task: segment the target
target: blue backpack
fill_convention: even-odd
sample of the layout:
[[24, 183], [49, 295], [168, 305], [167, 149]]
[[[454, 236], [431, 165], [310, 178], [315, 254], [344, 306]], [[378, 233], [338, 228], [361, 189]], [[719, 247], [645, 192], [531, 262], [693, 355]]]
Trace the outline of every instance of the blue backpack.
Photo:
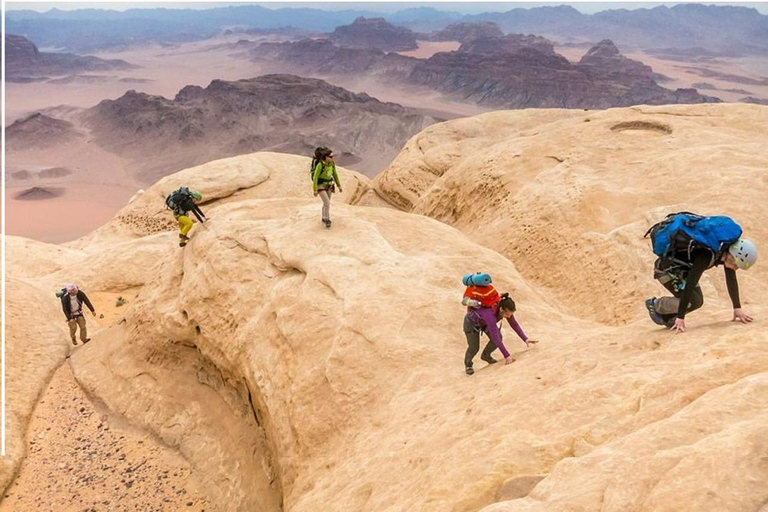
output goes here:
[[687, 254], [689, 262], [692, 250], [703, 247], [713, 252], [713, 262], [718, 255], [741, 237], [742, 228], [727, 216], [716, 216], [706, 217], [687, 212], [680, 212], [667, 215], [665, 219], [651, 227], [643, 237], [647, 238], [650, 234], [653, 252], [662, 259], [673, 258], [677, 259], [675, 255]]

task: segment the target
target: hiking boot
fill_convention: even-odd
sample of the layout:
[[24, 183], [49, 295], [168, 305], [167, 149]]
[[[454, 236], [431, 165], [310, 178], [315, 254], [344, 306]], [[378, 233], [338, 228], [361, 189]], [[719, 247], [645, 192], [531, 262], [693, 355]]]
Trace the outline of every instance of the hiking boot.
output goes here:
[[91, 341], [91, 338], [86, 338], [83, 342], [83, 344], [86, 344]]
[[188, 244], [187, 243], [186, 241], [181, 241], [179, 244], [179, 246], [183, 248], [184, 247]]
[[473, 367], [469, 366], [465, 369], [467, 375], [472, 375], [474, 374], [474, 370]]
[[498, 361], [491, 356], [490, 355], [486, 357], [481, 355], [481, 359], [489, 364], [493, 364], [497, 362]]
[[326, 219], [325, 221], [324, 219], [325, 226], [326, 228], [330, 228], [332, 223], [330, 219]]
[[76, 339], [72, 339], [72, 341], [73, 345], [77, 346], [78, 344]]
[[645, 305], [648, 311], [650, 317], [652, 321], [658, 325], [664, 325], [666, 324], [662, 316], [657, 313], [655, 308], [655, 304], [656, 298], [654, 297], [645, 301]]

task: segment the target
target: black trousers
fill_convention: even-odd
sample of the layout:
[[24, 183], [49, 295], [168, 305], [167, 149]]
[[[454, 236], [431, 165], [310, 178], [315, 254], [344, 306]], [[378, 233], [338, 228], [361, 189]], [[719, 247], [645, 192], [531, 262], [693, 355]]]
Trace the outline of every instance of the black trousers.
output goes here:
[[[465, 356], [465, 366], [470, 367], [474, 366], [472, 360], [477, 354], [479, 350], [480, 337], [481, 331], [465, 316], [463, 325], [463, 329], [467, 340], [468, 347]], [[487, 359], [491, 357], [491, 353], [497, 348], [493, 342], [489, 340], [482, 353], [482, 358]]]
[[[702, 308], [704, 300], [703, 293], [700, 286], [697, 285], [695, 289], [692, 292], [689, 306], [687, 307], [686, 313]], [[676, 290], [672, 282], [668, 282], [662, 284], [667, 290], [671, 292], [674, 297], [679, 300], [682, 294], [682, 290]], [[677, 313], [672, 314], [659, 314], [662, 318], [667, 326], [673, 326]]]

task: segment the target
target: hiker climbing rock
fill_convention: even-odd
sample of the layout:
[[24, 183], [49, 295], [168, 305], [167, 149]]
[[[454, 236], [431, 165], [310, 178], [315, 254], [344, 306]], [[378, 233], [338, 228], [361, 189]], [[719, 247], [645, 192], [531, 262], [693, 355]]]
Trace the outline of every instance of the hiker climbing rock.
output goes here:
[[463, 283], [466, 287], [462, 303], [467, 309], [463, 324], [463, 328], [467, 341], [468, 346], [465, 356], [465, 370], [468, 375], [474, 374], [473, 359], [479, 350], [480, 334], [484, 332], [490, 338], [481, 355], [481, 359], [490, 364], [498, 362], [490, 355], [497, 348], [501, 351], [507, 365], [515, 361], [504, 346], [500, 326], [496, 323], [505, 319], [526, 345], [535, 344], [539, 342], [528, 338], [514, 316], [516, 305], [507, 292], [500, 295], [491, 284], [491, 275], [479, 273], [464, 276]]
[[720, 265], [724, 266], [725, 280], [733, 308], [733, 321], [748, 323], [752, 321], [752, 317], [741, 309], [736, 271], [740, 269], [746, 270], [756, 263], [758, 253], [754, 242], [741, 238], [742, 230], [730, 217], [721, 216], [705, 217], [686, 212], [669, 214], [664, 220], [652, 226], [644, 236], [650, 236], [654, 253], [658, 256], [654, 266], [654, 276], [673, 296], [646, 299], [645, 305], [652, 320], [659, 325], [663, 325], [675, 332], [685, 332], [685, 314], [700, 308], [704, 300], [699, 281], [704, 271]]
[[313, 193], [315, 197], [320, 196], [323, 202], [322, 211], [322, 221], [328, 229], [331, 227], [330, 210], [330, 203], [331, 197], [337, 185], [340, 193], [342, 189], [333, 159], [333, 153], [328, 147], [319, 147], [315, 149], [312, 161], [310, 174], [313, 185]]
[[166, 206], [172, 210], [174, 217], [179, 223], [179, 230], [180, 247], [185, 247], [190, 238], [188, 235], [195, 221], [187, 215], [191, 210], [197, 218], [202, 224], [205, 220], [205, 215], [197, 205], [202, 200], [202, 194], [198, 191], [191, 192], [187, 187], [183, 186], [172, 192], [166, 199]]
[[87, 336], [87, 331], [86, 322], [82, 306], [83, 302], [89, 308], [93, 316], [96, 317], [96, 312], [87, 295], [74, 284], [69, 284], [56, 295], [60, 295], [62, 306], [70, 331], [70, 335], [73, 345], [77, 345], [77, 339], [76, 337], [78, 325], [80, 329], [80, 340], [85, 344], [91, 340]]

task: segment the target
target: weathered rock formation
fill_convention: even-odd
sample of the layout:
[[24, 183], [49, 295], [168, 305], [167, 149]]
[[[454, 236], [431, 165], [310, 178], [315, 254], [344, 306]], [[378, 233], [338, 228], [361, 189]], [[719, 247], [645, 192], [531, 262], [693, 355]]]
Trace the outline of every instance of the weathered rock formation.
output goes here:
[[51, 53], [39, 52], [37, 47], [30, 41], [24, 37], [6, 33], [6, 75], [19, 83], [25, 80], [32, 81], [34, 77], [46, 77], [68, 75], [80, 72], [119, 70], [132, 69], [136, 67], [123, 60], [106, 60], [90, 56], [82, 56], [66, 53]]
[[383, 18], [371, 18], [359, 17], [352, 24], [337, 27], [329, 36], [330, 40], [342, 47], [379, 49], [385, 51], [406, 51], [418, 48], [417, 40], [417, 34], [406, 28], [394, 26]]

